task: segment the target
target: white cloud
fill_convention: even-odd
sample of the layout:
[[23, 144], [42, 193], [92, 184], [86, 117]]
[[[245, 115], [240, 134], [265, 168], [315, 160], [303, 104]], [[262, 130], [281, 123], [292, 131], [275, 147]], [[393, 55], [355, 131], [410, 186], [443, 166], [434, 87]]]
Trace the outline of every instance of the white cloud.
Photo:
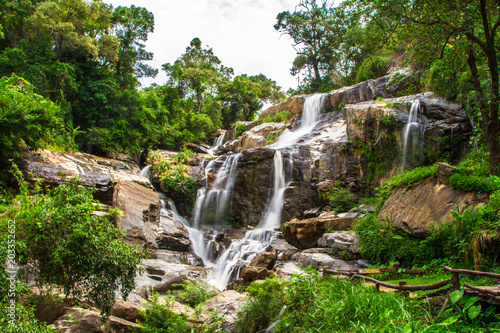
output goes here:
[[[185, 0], [178, 1], [170, 0], [103, 0], [115, 7], [133, 5], [144, 7], [153, 13], [155, 17], [155, 32], [151, 34], [147, 43], [147, 50], [154, 53], [154, 60], [150, 62], [151, 66], [160, 69], [162, 64], [175, 61], [184, 51], [194, 37], [199, 37], [204, 46], [209, 45], [225, 66], [232, 67], [237, 75], [246, 73], [250, 75], [263, 74], [274, 80], [286, 90], [291, 87], [296, 88], [296, 79], [290, 75], [290, 69], [295, 53], [287, 36], [282, 36], [272, 27], [276, 22], [276, 17], [279, 12], [287, 10], [293, 11], [298, 0]], [[162, 84], [167, 80], [165, 74], [161, 71], [155, 80], [148, 79], [143, 81], [144, 86], [154, 82]]]

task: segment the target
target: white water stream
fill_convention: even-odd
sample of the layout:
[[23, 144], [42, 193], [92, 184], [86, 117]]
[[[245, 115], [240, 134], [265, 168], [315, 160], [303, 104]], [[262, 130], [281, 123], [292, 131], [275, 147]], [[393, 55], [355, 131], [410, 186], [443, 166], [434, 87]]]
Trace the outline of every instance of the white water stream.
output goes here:
[[226, 132], [223, 133], [217, 137], [213, 145], [209, 151], [210, 155], [214, 155], [216, 151], [223, 143]]
[[403, 134], [403, 154], [401, 170], [403, 173], [405, 170], [408, 152], [408, 145], [410, 140], [410, 136], [412, 132], [420, 131], [419, 140], [422, 136], [422, 132], [421, 134], [423, 128], [420, 122], [420, 113], [421, 107], [420, 100], [416, 99], [411, 105], [407, 123], [404, 129]]

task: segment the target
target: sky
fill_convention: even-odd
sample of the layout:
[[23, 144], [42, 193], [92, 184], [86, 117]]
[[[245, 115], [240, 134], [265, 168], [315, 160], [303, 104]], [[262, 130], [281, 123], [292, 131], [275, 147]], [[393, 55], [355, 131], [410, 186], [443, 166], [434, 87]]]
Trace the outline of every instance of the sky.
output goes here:
[[276, 22], [276, 16], [283, 11], [293, 11], [299, 0], [103, 0], [115, 7], [135, 5], [142, 7], [153, 13], [155, 20], [155, 28], [154, 33], [150, 35], [146, 46], [146, 50], [154, 53], [154, 59], [147, 64], [160, 70], [156, 78], [141, 79], [141, 85], [148, 86], [154, 82], [158, 84], [164, 84], [167, 80], [165, 72], [161, 70], [161, 65], [165, 63], [172, 63], [184, 53], [191, 40], [196, 37], [200, 38], [203, 47], [211, 47], [214, 53], [221, 61], [224, 66], [233, 68], [235, 75], [247, 74], [252, 75], [263, 74], [274, 81], [286, 91], [290, 88], [297, 88], [297, 79], [290, 74], [292, 62], [296, 55], [289, 37], [276, 31], [273, 26]]

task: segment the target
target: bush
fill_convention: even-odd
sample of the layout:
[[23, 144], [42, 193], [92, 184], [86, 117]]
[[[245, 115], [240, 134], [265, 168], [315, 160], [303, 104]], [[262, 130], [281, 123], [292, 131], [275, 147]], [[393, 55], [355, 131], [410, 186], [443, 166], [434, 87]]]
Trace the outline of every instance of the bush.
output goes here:
[[349, 190], [348, 188], [341, 188], [337, 187], [330, 190], [326, 196], [329, 205], [334, 211], [341, 212], [345, 212], [349, 210], [355, 206], [355, 202], [353, 194]]
[[246, 130], [247, 132], [247, 127], [242, 123], [238, 123], [235, 128], [235, 138], [237, 138], [241, 136]]
[[264, 282], [259, 281], [253, 282], [247, 289], [248, 293], [248, 297], [245, 302], [240, 308], [237, 313], [237, 318], [235, 324], [236, 332], [247, 333], [253, 333], [261, 330], [267, 328], [278, 315], [283, 307], [284, 303], [284, 298], [285, 292], [283, 282], [274, 276], [273, 278], [266, 278]]
[[218, 290], [214, 287], [206, 282], [197, 280], [195, 281], [186, 280], [180, 284], [184, 288], [178, 292], [178, 296], [184, 300], [188, 304], [193, 308], [218, 294]]
[[123, 242], [125, 235], [119, 230], [115, 228], [110, 216], [100, 216], [93, 213], [99, 205], [92, 197], [92, 190], [81, 187], [77, 180], [59, 186], [43, 194], [36, 185], [31, 191], [28, 185], [22, 178], [21, 172], [16, 168], [15, 172], [20, 188], [20, 194], [7, 214], [1, 217], [2, 233], [5, 233], [6, 220], [16, 220], [16, 249], [20, 265], [26, 265], [21, 272], [35, 277], [38, 283], [57, 285], [68, 295], [91, 302], [105, 314], [110, 312], [115, 300], [115, 293], [119, 289], [124, 299], [135, 286], [134, 279], [140, 262], [144, 255], [136, 248]]
[[357, 83], [371, 79], [375, 79], [381, 77], [387, 73], [389, 63], [389, 59], [375, 56], [371, 56], [363, 61], [363, 62], [358, 70], [356, 77], [356, 83]]
[[53, 136], [58, 132], [64, 133], [64, 128], [62, 124], [61, 113], [60, 108], [49, 100], [41, 96], [34, 93], [34, 86], [22, 78], [12, 74], [12, 77], [4, 77], [0, 79], [0, 165], [5, 166], [10, 158], [19, 157], [22, 150], [27, 148], [33, 150], [43, 147], [53, 141]]

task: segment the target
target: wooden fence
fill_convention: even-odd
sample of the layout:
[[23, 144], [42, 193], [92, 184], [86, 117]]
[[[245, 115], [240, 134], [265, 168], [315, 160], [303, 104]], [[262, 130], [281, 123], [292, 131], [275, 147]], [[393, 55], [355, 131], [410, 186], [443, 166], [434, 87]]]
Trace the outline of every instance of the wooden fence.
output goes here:
[[[377, 291], [380, 291], [380, 286], [397, 291], [403, 294], [413, 291], [435, 290], [450, 285], [452, 290], [458, 290], [462, 288], [460, 280], [460, 274], [482, 276], [500, 279], [500, 274], [478, 271], [459, 269], [455, 269], [445, 266], [444, 271], [452, 274], [452, 278], [450, 279], [427, 285], [407, 285], [406, 282], [402, 281], [397, 285], [384, 282], [371, 277], [365, 276], [371, 274], [377, 274], [387, 272], [398, 272], [408, 274], [418, 274], [423, 272], [423, 270], [411, 269], [401, 269], [397, 266], [393, 266], [393, 268], [375, 269], [345, 270], [337, 270], [323, 269], [323, 275], [341, 275], [356, 279], [363, 279], [374, 283]], [[494, 296], [500, 296], [500, 291], [481, 288], [472, 286], [464, 282], [463, 287], [467, 290]]]

